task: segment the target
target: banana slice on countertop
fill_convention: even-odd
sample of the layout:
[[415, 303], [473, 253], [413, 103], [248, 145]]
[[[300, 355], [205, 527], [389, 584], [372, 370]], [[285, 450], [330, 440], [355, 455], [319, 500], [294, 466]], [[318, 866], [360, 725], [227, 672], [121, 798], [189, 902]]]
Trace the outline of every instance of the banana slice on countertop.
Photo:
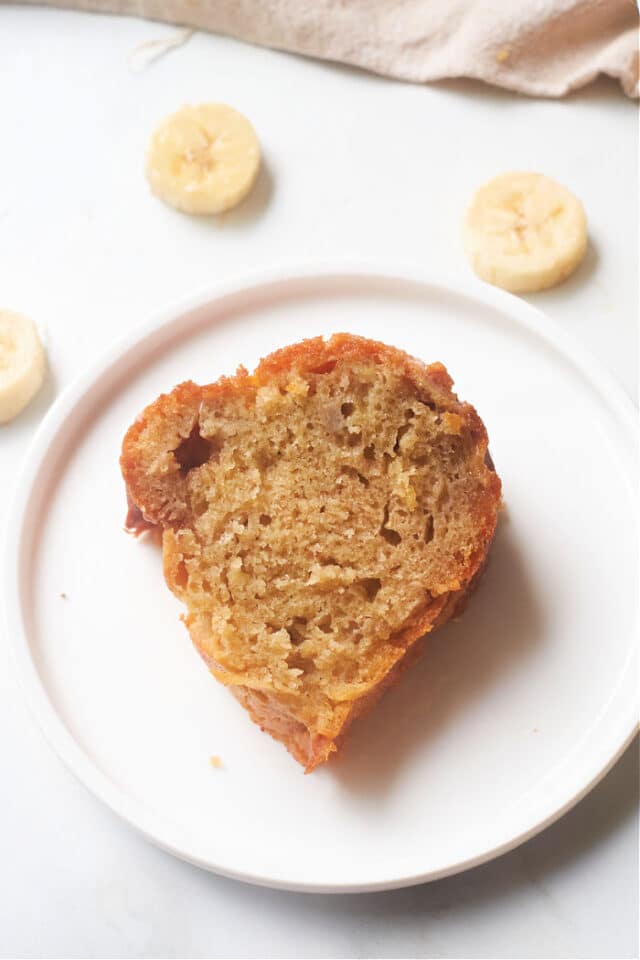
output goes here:
[[10, 311], [0, 310], [0, 423], [5, 423], [17, 416], [30, 401], [39, 390], [45, 377], [46, 363], [44, 350], [35, 326], [31, 320], [19, 314]]
[[193, 106], [185, 106], [162, 121], [153, 133], [147, 153], [146, 176], [154, 194], [171, 206], [186, 213], [204, 215], [218, 214], [235, 206], [249, 193], [256, 179], [260, 164], [260, 145], [253, 127], [241, 113], [224, 104], [210, 103]]
[[571, 274], [582, 260], [587, 247], [587, 222], [582, 203], [564, 186], [541, 174], [514, 172], [500, 175], [479, 188], [473, 198], [465, 218], [463, 235], [465, 251], [476, 273], [481, 279], [512, 292], [521, 293], [543, 290], [561, 282]]

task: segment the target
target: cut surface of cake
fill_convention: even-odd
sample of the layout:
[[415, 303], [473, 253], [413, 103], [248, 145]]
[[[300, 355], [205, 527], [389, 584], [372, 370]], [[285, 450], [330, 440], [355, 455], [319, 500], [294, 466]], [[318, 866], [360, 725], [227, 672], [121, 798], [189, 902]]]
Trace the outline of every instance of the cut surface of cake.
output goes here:
[[279, 350], [264, 359], [251, 376], [244, 368], [207, 386], [185, 382], [147, 407], [128, 430], [123, 443], [121, 465], [129, 500], [128, 528], [135, 532], [160, 526], [166, 583], [187, 608], [185, 621], [194, 644], [216, 678], [228, 687], [258, 724], [286, 747], [308, 772], [327, 760], [338, 746], [352, 720], [373, 702], [419, 654], [421, 637], [454, 615], [483, 568], [495, 530], [502, 486], [489, 456], [486, 429], [473, 407], [458, 400], [443, 364], [424, 364], [395, 348], [346, 333], [328, 339], [316, 338]]

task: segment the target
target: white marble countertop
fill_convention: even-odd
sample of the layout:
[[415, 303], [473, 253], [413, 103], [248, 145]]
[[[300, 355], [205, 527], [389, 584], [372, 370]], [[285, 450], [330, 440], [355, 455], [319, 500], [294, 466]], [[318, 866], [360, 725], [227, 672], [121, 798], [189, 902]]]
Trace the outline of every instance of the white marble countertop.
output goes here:
[[[412, 86], [200, 34], [143, 70], [131, 69], [130, 54], [141, 42], [173, 34], [173, 28], [140, 21], [0, 6], [0, 304], [29, 314], [46, 329], [52, 376], [32, 408], [0, 432], [0, 471], [3, 495], [12, 487], [33, 429], [57, 393], [119, 335], [156, 309], [214, 279], [286, 260], [356, 258], [424, 263], [431, 272], [467, 273], [458, 238], [461, 210], [475, 185], [506, 169], [537, 169], [567, 183], [585, 201], [593, 243], [579, 272], [562, 287], [530, 299], [593, 351], [635, 398], [637, 383], [637, 108], [605, 81], [561, 103], [529, 100], [467, 83]], [[4, 638], [0, 637], [0, 748], [3, 759], [3, 788], [0, 794], [0, 957], [269, 957], [633, 958], [638, 956], [638, 761], [636, 744], [583, 803], [542, 835], [489, 865], [431, 885], [384, 894], [334, 897], [275, 892], [221, 879], [175, 860], [154, 848], [95, 801], [60, 765], [35, 727], [18, 692]], [[195, 221], [171, 212], [149, 196], [141, 171], [145, 140], [157, 119], [181, 104], [210, 99], [230, 102], [252, 118], [265, 149], [266, 169], [248, 203], [219, 222]], [[9, 501], [0, 497], [0, 536]]]

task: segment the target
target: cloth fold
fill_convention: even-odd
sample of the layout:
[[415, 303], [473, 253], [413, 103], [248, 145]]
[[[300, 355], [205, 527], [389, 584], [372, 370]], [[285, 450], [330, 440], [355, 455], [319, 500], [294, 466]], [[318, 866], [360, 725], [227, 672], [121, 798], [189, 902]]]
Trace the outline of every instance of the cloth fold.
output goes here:
[[452, 78], [472, 78], [532, 96], [560, 97], [604, 74], [617, 79], [628, 96], [638, 97], [638, 10], [633, 0], [423, 0], [43, 0], [48, 5], [97, 12], [133, 15], [223, 34], [265, 46], [354, 65], [384, 75], [416, 83]]

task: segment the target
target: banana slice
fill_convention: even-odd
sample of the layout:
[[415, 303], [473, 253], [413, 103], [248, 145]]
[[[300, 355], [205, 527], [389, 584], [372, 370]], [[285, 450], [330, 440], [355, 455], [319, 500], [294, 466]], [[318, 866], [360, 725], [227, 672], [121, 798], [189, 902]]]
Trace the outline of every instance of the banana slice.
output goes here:
[[43, 383], [46, 367], [45, 354], [35, 326], [30, 319], [13, 312], [0, 310], [0, 423], [5, 423], [17, 416], [35, 395]]
[[260, 148], [258, 139], [250, 123], [242, 114], [225, 104], [212, 103], [195, 106], [186, 106], [164, 120], [153, 133], [147, 154], [146, 176], [154, 194], [171, 206], [186, 213], [204, 215], [218, 214], [235, 206], [249, 193], [256, 179], [260, 163]]
[[587, 246], [587, 223], [582, 203], [566, 188], [542, 174], [513, 172], [498, 176], [478, 189], [466, 214], [463, 235], [465, 251], [476, 273], [481, 279], [510, 291], [519, 293], [539, 291], [558, 284], [570, 275], [582, 260]]

